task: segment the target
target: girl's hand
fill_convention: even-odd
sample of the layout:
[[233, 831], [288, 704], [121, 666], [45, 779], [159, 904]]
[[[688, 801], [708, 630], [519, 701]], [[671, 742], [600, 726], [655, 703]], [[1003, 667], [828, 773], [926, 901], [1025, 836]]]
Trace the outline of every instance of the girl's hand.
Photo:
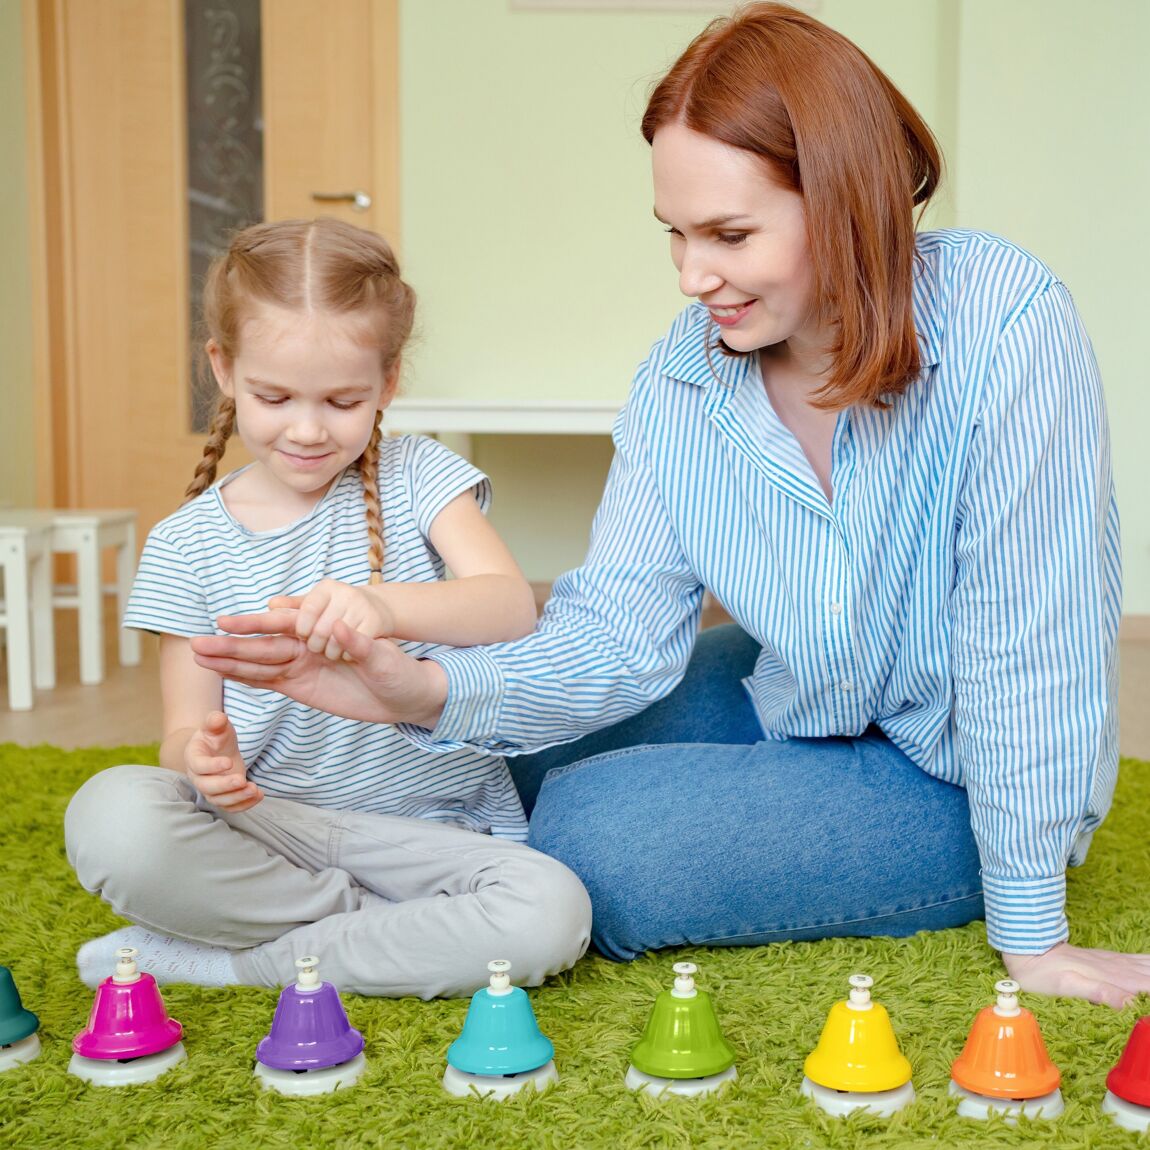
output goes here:
[[246, 766], [240, 753], [235, 729], [224, 712], [214, 711], [208, 714], [203, 724], [190, 738], [184, 751], [184, 765], [186, 772], [200, 793], [215, 806], [230, 812], [241, 812], [257, 804], [263, 797], [263, 791], [246, 777]]
[[384, 638], [394, 634], [396, 626], [394, 613], [382, 598], [382, 588], [372, 589], [354, 586], [325, 578], [304, 596], [277, 596], [269, 601], [269, 611], [284, 608], [296, 610], [295, 634], [306, 643], [308, 651], [336, 660], [345, 656], [345, 648], [334, 635], [335, 624], [340, 621], [349, 629], [371, 638]]
[[1081, 998], [1119, 1009], [1129, 1004], [1138, 993], [1150, 992], [1150, 954], [1132, 954], [1072, 946], [1061, 942], [1044, 953], [1036, 955], [1020, 955], [1003, 953], [1002, 957], [1008, 973], [1023, 989], [1049, 995]]

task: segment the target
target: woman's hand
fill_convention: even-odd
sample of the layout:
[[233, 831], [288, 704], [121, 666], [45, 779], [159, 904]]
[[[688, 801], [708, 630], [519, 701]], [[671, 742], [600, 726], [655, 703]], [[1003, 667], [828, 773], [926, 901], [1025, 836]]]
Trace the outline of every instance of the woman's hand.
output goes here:
[[396, 626], [395, 614], [384, 599], [382, 586], [372, 589], [350, 585], [325, 578], [304, 596], [276, 596], [268, 604], [270, 610], [292, 609], [296, 611], [295, 634], [306, 643], [308, 650], [334, 660], [343, 656], [345, 651], [334, 635], [335, 623], [342, 622], [350, 629], [370, 638], [389, 637], [395, 634]]
[[261, 789], [246, 777], [246, 766], [239, 749], [237, 735], [229, 719], [223, 712], [213, 711], [207, 715], [202, 725], [192, 734], [185, 747], [183, 759], [185, 771], [202, 796], [218, 808], [232, 812], [244, 811], [257, 804], [264, 797]]
[[1025, 990], [1049, 995], [1081, 998], [1119, 1009], [1129, 1004], [1138, 993], [1150, 992], [1150, 954], [1131, 954], [1073, 946], [1067, 943], [1060, 943], [1042, 954], [1024, 955], [1002, 953], [1002, 957], [1008, 973]]
[[218, 617], [218, 626], [229, 634], [193, 637], [191, 644], [196, 663], [224, 678], [275, 691], [320, 710], [359, 721], [412, 724], [432, 729], [438, 721], [448, 693], [445, 672], [435, 662], [413, 659], [388, 639], [370, 639], [336, 620], [332, 634], [346, 655], [336, 662], [309, 649], [296, 635], [296, 611], [281, 609], [253, 615]]

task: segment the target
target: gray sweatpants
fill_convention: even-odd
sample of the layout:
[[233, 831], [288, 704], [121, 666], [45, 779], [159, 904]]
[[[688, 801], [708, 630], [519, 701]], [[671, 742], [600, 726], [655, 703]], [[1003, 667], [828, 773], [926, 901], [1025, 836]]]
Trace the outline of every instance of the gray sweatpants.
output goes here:
[[321, 976], [343, 990], [368, 995], [465, 996], [488, 982], [487, 963], [496, 958], [511, 960], [514, 982], [531, 986], [573, 965], [586, 950], [590, 935], [591, 903], [579, 879], [561, 863], [523, 845], [428, 820], [320, 808], [268, 796], [248, 811], [232, 815], [205, 804], [186, 775], [162, 768], [126, 764], [89, 778], [72, 799], [64, 820], [68, 857], [85, 889], [101, 895], [117, 913], [141, 926], [201, 943], [232, 948], [235, 970], [244, 984], [278, 987], [295, 979], [294, 959], [312, 953], [321, 959]]

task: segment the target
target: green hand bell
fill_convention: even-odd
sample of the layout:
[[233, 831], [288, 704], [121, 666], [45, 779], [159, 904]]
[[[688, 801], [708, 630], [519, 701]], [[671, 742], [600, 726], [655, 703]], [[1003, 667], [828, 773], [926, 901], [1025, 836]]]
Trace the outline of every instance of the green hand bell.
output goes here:
[[708, 1093], [736, 1077], [734, 1049], [724, 1039], [709, 995], [696, 989], [693, 976], [697, 970], [695, 964], [683, 962], [672, 966], [677, 976], [673, 988], [659, 993], [641, 1039], [634, 1049], [625, 1082], [633, 1090], [644, 1090], [656, 1096], [664, 1094], [689, 1095]]

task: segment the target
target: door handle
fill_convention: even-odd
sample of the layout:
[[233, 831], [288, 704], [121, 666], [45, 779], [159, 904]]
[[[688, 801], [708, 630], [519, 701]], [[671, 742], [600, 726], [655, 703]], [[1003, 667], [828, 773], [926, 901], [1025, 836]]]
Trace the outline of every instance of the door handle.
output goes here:
[[335, 193], [313, 192], [310, 197], [317, 202], [326, 203], [349, 203], [354, 211], [364, 212], [370, 209], [373, 202], [370, 194], [361, 190], [351, 192]]

